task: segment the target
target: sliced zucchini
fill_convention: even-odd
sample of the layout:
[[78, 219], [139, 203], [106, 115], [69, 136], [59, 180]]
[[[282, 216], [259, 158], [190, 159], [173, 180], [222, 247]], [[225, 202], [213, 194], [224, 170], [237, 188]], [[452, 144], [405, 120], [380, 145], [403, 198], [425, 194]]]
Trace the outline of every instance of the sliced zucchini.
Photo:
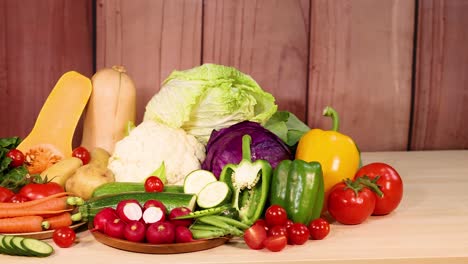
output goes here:
[[3, 245], [3, 241], [4, 235], [0, 235], [0, 254], [9, 254], [8, 252]]
[[197, 194], [208, 184], [212, 182], [216, 182], [217, 180], [213, 173], [209, 171], [201, 169], [193, 171], [186, 176], [183, 187], [184, 187], [184, 193], [189, 194]]
[[197, 202], [198, 206], [202, 208], [210, 208], [220, 206], [229, 201], [231, 197], [231, 190], [225, 182], [216, 181], [208, 184], [198, 193]]
[[53, 247], [47, 243], [36, 239], [30, 238], [24, 238], [21, 242], [22, 247], [32, 254], [33, 255], [39, 257], [45, 257], [51, 255], [54, 251]]

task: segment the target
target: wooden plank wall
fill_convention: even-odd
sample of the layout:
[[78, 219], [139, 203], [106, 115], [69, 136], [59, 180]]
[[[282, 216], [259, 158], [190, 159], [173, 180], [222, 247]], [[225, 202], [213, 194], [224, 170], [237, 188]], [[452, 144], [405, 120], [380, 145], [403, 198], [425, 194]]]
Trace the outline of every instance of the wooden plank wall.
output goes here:
[[205, 63], [215, 63], [233, 66], [255, 78], [263, 88], [275, 96], [280, 109], [289, 110], [313, 127], [330, 128], [330, 121], [321, 116], [321, 111], [325, 105], [332, 105], [339, 111], [341, 118], [341, 131], [353, 137], [363, 151], [440, 149], [468, 149], [468, 105], [468, 74], [468, 34], [467, 23], [468, 1], [462, 0], [231, 0], [43, 0], [0, 0], [0, 137], [15, 135], [25, 136], [31, 128], [43, 102], [58, 78], [63, 72], [74, 69], [90, 77], [96, 69], [117, 64], [123, 64], [136, 82], [138, 93], [138, 119], [142, 117], [146, 103], [159, 89], [162, 81], [174, 69], [186, 69]]

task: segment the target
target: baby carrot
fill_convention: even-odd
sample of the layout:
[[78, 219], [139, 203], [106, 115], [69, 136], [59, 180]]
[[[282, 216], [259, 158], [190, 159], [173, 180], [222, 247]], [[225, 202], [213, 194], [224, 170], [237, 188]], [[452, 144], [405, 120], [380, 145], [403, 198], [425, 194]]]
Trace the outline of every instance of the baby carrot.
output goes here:
[[51, 199], [66, 196], [70, 193], [64, 192], [55, 194], [39, 199], [25, 202], [21, 203], [17, 203], [3, 202], [0, 203], [0, 210], [14, 208], [24, 208], [49, 201]]
[[42, 226], [43, 218], [40, 216], [36, 216], [24, 216], [0, 219], [0, 233], [17, 233], [34, 232], [38, 232], [42, 231]]
[[50, 225], [50, 229], [56, 229], [60, 227], [70, 226], [72, 223], [71, 213], [69, 212], [65, 212], [45, 219], [49, 224]]

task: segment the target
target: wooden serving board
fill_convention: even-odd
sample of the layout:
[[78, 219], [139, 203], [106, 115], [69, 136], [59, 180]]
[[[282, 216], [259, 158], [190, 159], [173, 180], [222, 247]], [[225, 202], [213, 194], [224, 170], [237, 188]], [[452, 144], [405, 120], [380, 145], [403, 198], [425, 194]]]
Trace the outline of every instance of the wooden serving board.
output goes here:
[[[229, 241], [230, 237], [223, 237], [211, 239], [201, 240], [185, 243], [161, 244], [140, 243], [136, 242], [132, 242], [127, 240], [110, 237], [98, 231], [91, 231], [91, 233], [97, 241], [108, 246], [119, 249], [132, 252], [152, 254], [171, 254], [186, 253], [200, 251], [209, 249], [217, 247], [222, 245]], [[93, 228], [88, 228], [91, 230]]]

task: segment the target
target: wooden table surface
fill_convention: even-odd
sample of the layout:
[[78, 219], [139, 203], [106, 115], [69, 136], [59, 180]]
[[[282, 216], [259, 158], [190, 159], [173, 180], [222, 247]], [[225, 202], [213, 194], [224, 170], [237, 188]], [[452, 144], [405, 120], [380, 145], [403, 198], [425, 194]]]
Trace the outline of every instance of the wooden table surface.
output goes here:
[[56, 248], [56, 252], [50, 257], [43, 259], [0, 255], [0, 260], [4, 263], [55, 263], [59, 264], [80, 263], [105, 263], [109, 264], [120, 263], [295, 263], [438, 263], [468, 263], [468, 150], [460, 151], [389, 152], [363, 153], [364, 164], [378, 160], [390, 164], [398, 170], [404, 181], [404, 196], [402, 202], [395, 212], [383, 217], [372, 217], [361, 225], [347, 226], [333, 223], [328, 237], [321, 241], [310, 241], [301, 246], [287, 246], [282, 252], [274, 253], [264, 250], [256, 251], [248, 249], [242, 242], [234, 242], [209, 250], [199, 252], [171, 255], [156, 255], [133, 253], [119, 250], [100, 244], [88, 231], [78, 232], [79, 243], [68, 249]]

